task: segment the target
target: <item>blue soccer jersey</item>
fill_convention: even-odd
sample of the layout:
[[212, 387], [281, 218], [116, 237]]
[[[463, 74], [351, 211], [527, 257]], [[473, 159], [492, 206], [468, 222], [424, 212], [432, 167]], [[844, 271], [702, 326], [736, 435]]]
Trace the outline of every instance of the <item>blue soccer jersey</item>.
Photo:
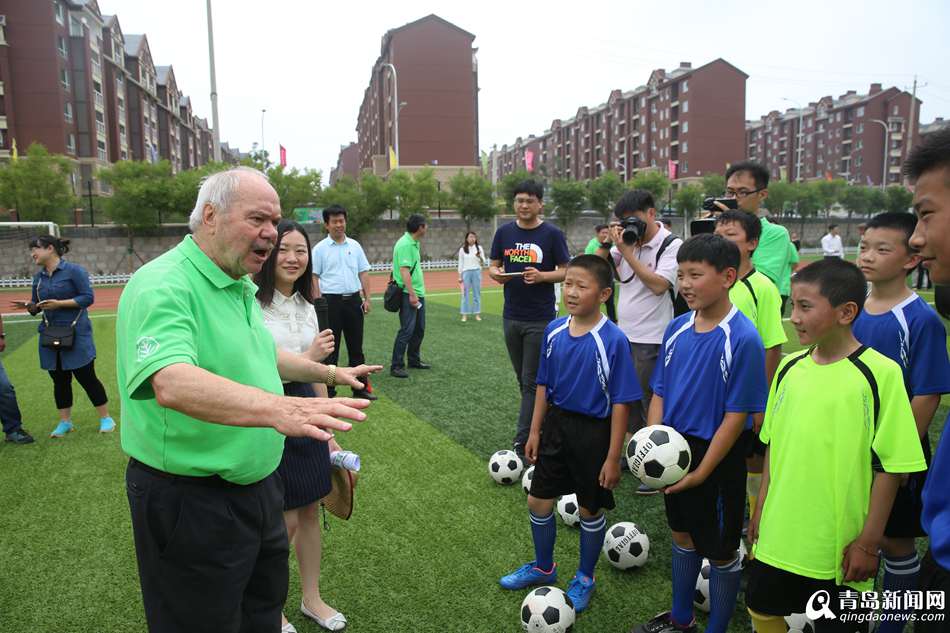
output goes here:
[[569, 331], [570, 317], [561, 317], [549, 323], [545, 330], [536, 384], [545, 386], [548, 402], [563, 409], [596, 418], [605, 418], [611, 415], [612, 405], [633, 402], [642, 399], [643, 395], [638, 381], [626, 335], [613, 323], [605, 317], [590, 331], [579, 337], [572, 336]]
[[769, 388], [765, 376], [765, 354], [761, 338], [752, 322], [734, 306], [727, 316], [710, 332], [698, 333], [695, 329], [695, 311], [676, 317], [667, 328], [651, 383], [654, 392], [663, 398], [663, 423], [683, 433], [710, 441], [727, 413], [752, 413], [765, 411]]
[[910, 397], [925, 395], [950, 393], [950, 366], [946, 346], [946, 331], [936, 312], [917, 294], [913, 295], [883, 314], [875, 315], [862, 311], [854, 322], [853, 332], [856, 339], [898, 363], [902, 370], [905, 387]]

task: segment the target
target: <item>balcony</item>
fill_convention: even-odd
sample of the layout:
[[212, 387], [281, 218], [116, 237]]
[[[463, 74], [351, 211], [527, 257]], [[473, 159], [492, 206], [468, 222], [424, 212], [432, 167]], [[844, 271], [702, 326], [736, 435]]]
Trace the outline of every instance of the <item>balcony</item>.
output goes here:
[[673, 120], [669, 122], [670, 127], [675, 127], [679, 125], [679, 121], [677, 120]]
[[101, 110], [104, 106], [104, 101], [102, 93], [95, 92], [94, 97], [95, 107]]
[[0, 81], [0, 96], [4, 96], [4, 82], [2, 81]]
[[0, 129], [5, 130], [8, 128], [7, 118], [4, 114], [4, 116], [0, 116]]
[[[892, 140], [899, 141], [903, 139], [903, 133], [901, 132], [893, 132], [889, 135]], [[2, 86], [0, 86], [0, 89], [2, 89]], [[1, 92], [0, 92], [1, 95], [3, 93]]]
[[891, 149], [889, 153], [889, 156], [893, 158], [900, 158], [902, 154], [901, 150], [902, 149], [899, 148], [895, 149]]
[[106, 128], [104, 123], [102, 122], [97, 121], [96, 124], [96, 129], [99, 136], [104, 137], [106, 136]]

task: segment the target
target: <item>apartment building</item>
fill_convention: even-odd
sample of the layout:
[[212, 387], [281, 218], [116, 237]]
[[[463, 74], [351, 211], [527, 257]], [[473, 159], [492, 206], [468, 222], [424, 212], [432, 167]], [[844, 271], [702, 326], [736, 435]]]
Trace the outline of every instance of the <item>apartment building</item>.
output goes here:
[[655, 69], [643, 85], [627, 91], [612, 90], [605, 102], [593, 107], [580, 106], [570, 119], [554, 119], [542, 134], [519, 137], [512, 144], [494, 148], [488, 158], [493, 182], [518, 169], [526, 169], [546, 178], [588, 180], [598, 177], [606, 170], [614, 170], [625, 182], [641, 170], [656, 169], [668, 174], [672, 168], [676, 179], [696, 179], [707, 173], [724, 171], [726, 165], [744, 155], [743, 132], [745, 117], [745, 86], [748, 75], [720, 57], [695, 69], [690, 62], [681, 62], [675, 70]]
[[850, 182], [869, 185], [896, 184], [901, 183], [901, 166], [910, 147], [919, 141], [919, 117], [921, 101], [907, 92], [894, 87], [883, 89], [881, 83], [873, 83], [864, 95], [852, 90], [838, 97], [824, 96], [804, 107], [791, 108], [783, 112], [773, 111], [757, 120], [746, 122], [746, 156], [767, 166], [773, 179], [801, 181], [828, 178], [841, 178]]

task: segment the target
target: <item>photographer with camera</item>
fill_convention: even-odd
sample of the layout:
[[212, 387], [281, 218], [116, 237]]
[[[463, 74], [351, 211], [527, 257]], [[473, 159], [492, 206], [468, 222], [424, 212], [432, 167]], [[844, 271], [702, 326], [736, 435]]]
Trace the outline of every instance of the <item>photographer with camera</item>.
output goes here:
[[[625, 193], [615, 205], [614, 213], [617, 220], [610, 225], [611, 244], [602, 244], [596, 253], [613, 263], [619, 283], [619, 295], [616, 308], [619, 326], [628, 339], [639, 382], [644, 395], [642, 401], [633, 403], [627, 432], [632, 433], [645, 425], [652, 394], [650, 383], [665, 329], [673, 317], [673, 300], [677, 271], [677, 253], [683, 241], [657, 221], [653, 195], [646, 190], [633, 190]], [[657, 491], [642, 485], [637, 492], [641, 494], [651, 494]]]

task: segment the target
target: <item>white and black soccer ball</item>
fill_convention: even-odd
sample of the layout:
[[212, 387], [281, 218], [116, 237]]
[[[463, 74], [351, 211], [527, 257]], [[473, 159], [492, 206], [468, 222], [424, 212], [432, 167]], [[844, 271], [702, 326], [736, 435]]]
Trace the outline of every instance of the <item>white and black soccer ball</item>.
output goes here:
[[684, 437], [674, 429], [664, 425], [654, 425], [643, 428], [633, 435], [627, 445], [626, 454], [630, 470], [641, 482], [655, 489], [659, 489], [676, 483], [688, 473], [691, 460], [690, 448]]
[[521, 622], [523, 630], [534, 633], [565, 633], [571, 630], [576, 616], [573, 604], [565, 592], [554, 586], [543, 586], [532, 590], [524, 599], [521, 606]]
[[798, 613], [783, 617], [788, 627], [788, 633], [814, 633], [814, 623], [802, 613]]
[[531, 487], [535, 466], [532, 465], [525, 470], [522, 476], [521, 482], [523, 490], [526, 494], [530, 494]]
[[522, 473], [523, 465], [521, 458], [513, 451], [509, 450], [501, 450], [493, 454], [490, 459], [488, 467], [489, 473], [496, 483], [507, 485], [511, 484], [518, 480]]
[[705, 558], [702, 561], [700, 571], [697, 577], [696, 586], [694, 596], [694, 606], [702, 611], [710, 613], [710, 588], [711, 566], [709, 560]]
[[615, 568], [623, 570], [641, 567], [648, 561], [650, 542], [648, 536], [644, 533], [632, 522], [618, 522], [610, 527], [606, 533], [603, 546], [603, 551], [608, 560]]
[[557, 512], [566, 525], [573, 527], [578, 525], [580, 521], [579, 506], [577, 500], [576, 494], [571, 494], [560, 497], [557, 503]]

